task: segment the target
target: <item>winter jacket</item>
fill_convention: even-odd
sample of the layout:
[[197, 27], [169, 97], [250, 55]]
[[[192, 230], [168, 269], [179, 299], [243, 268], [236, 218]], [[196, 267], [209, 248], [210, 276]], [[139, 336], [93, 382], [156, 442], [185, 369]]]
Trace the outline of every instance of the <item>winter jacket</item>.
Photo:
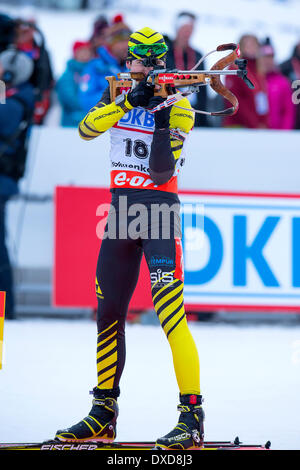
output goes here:
[[67, 63], [67, 66], [65, 71], [56, 83], [56, 89], [59, 101], [62, 107], [62, 114], [61, 125], [65, 127], [77, 127], [79, 123], [86, 114], [80, 103], [79, 96], [79, 89], [81, 81], [83, 77], [84, 70], [87, 64], [78, 61], [74, 59], [70, 59]]
[[107, 87], [108, 83], [105, 77], [108, 76], [115, 76], [119, 73], [127, 71], [126, 65], [120, 64], [116, 58], [112, 55], [106, 47], [103, 46], [98, 49], [98, 57], [90, 61], [85, 67], [83, 80], [81, 81], [79, 93], [79, 98], [82, 108], [87, 112], [99, 101], [104, 91]]
[[[248, 73], [248, 77], [254, 85], [255, 89], [250, 89], [242, 79], [235, 76], [226, 76], [225, 83], [226, 87], [238, 98], [239, 104], [239, 109], [235, 115], [226, 117], [224, 119], [224, 126], [230, 126], [256, 129], [257, 128], [268, 128], [268, 115], [269, 111], [266, 80], [256, 72], [256, 60], [252, 59], [248, 59], [247, 67]], [[231, 105], [227, 100], [226, 105], [231, 107]], [[237, 66], [233, 66], [229, 68], [234, 70]]]
[[[27, 151], [28, 136], [34, 108], [34, 90], [32, 85], [28, 82], [16, 87], [7, 89], [6, 96], [6, 103], [0, 105], [0, 174], [10, 177], [17, 181], [23, 176]], [[27, 127], [24, 128], [19, 124], [27, 122]]]
[[51, 93], [54, 83], [54, 78], [49, 54], [44, 45], [40, 46], [34, 41], [22, 44], [19, 48], [21, 50], [34, 60], [34, 70], [29, 82], [34, 86], [36, 98], [34, 116], [33, 118], [34, 124], [39, 125], [43, 124], [44, 119], [46, 116], [51, 105]]
[[18, 194], [19, 191], [17, 182], [12, 178], [7, 176], [0, 173], [0, 204], [5, 202], [11, 197], [17, 194]]
[[266, 75], [269, 106], [269, 118], [268, 127], [271, 129], [293, 129], [295, 124], [295, 108], [292, 102], [292, 90], [289, 82], [279, 71], [274, 71]]

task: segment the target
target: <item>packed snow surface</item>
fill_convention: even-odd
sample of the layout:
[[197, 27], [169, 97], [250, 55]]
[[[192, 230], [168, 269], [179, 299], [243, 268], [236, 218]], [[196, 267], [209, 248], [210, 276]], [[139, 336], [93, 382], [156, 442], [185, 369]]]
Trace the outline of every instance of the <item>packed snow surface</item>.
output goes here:
[[[205, 426], [206, 440], [232, 440], [238, 435], [243, 442], [250, 444], [264, 444], [269, 439], [273, 449], [300, 449], [300, 323], [291, 325], [204, 323], [189, 323], [200, 353], [202, 394], [205, 398], [206, 422]], [[92, 320], [32, 319], [6, 321], [4, 336], [4, 364], [0, 374], [0, 442], [38, 442], [52, 438], [57, 430], [74, 424], [87, 415], [91, 404], [91, 398], [88, 393], [96, 383], [95, 347], [96, 341], [96, 325]], [[118, 424], [118, 440], [153, 440], [169, 431], [176, 423], [178, 416], [177, 409], [178, 392], [169, 346], [159, 326], [127, 324], [127, 359], [121, 382], [120, 413]]]

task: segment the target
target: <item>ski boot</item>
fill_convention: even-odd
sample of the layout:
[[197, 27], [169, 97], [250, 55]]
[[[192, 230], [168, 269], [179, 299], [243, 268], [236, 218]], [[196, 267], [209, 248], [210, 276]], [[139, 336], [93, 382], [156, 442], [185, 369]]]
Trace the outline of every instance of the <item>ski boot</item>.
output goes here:
[[62, 430], [58, 430], [55, 436], [55, 440], [66, 442], [101, 442], [108, 443], [114, 441], [116, 437], [116, 422], [118, 415], [118, 405], [116, 400], [120, 393], [119, 388], [111, 390], [102, 390], [96, 387], [91, 392], [94, 396], [93, 405], [89, 415], [78, 423], [69, 428]]
[[204, 412], [202, 408], [202, 395], [180, 395], [180, 403], [177, 410], [181, 411], [178, 423], [172, 431], [157, 440], [154, 449], [186, 450], [187, 449], [198, 449], [203, 447], [204, 433], [203, 420], [204, 422]]

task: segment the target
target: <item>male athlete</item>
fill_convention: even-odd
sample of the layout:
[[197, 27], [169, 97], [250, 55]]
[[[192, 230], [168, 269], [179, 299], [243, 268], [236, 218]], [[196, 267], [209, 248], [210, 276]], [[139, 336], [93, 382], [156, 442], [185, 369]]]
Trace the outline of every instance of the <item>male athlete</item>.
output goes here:
[[[202, 397], [200, 393], [199, 362], [196, 346], [188, 327], [183, 303], [183, 274], [179, 203], [177, 192], [177, 176], [184, 161], [184, 141], [194, 124], [194, 113], [173, 106], [152, 114], [148, 111], [164, 100], [154, 95], [154, 86], [146, 80], [153, 67], [165, 69], [167, 47], [161, 34], [146, 27], [130, 35], [127, 66], [131, 72], [143, 72], [145, 79], [112, 101], [108, 87], [100, 100], [79, 125], [80, 136], [85, 140], [90, 140], [109, 130], [111, 138], [111, 185], [112, 199], [106, 227], [106, 235], [102, 241], [96, 273], [96, 294], [98, 299], [97, 322], [98, 335], [97, 348], [97, 366], [98, 384], [93, 390], [94, 399], [92, 408], [88, 416], [68, 429], [57, 431], [56, 439], [70, 442], [93, 441], [109, 442], [115, 440], [118, 411], [117, 399], [120, 393], [119, 384], [125, 361], [125, 323], [128, 306], [137, 282], [141, 258], [144, 253], [149, 268], [153, 303], [162, 327], [170, 344], [179, 391], [179, 421], [173, 430], [156, 441], [156, 448], [173, 449], [187, 449], [198, 448], [204, 443]], [[134, 204], [139, 204], [139, 209], [143, 214], [140, 232], [130, 230], [136, 213], [129, 211]], [[150, 214], [162, 205], [170, 217], [152, 219]], [[191, 108], [188, 100], [184, 99], [177, 104], [185, 108]], [[124, 210], [124, 199], [129, 210]]]

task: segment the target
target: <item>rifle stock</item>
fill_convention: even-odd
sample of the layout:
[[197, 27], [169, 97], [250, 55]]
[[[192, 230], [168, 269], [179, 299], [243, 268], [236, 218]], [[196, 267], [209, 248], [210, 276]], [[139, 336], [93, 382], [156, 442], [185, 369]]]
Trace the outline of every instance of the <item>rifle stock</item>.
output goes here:
[[[239, 103], [236, 97], [222, 82], [220, 77], [226, 75], [233, 75], [243, 79], [250, 88], [254, 87], [247, 77], [246, 60], [239, 60], [240, 54], [238, 45], [233, 43], [218, 46], [216, 50], [209, 53], [215, 52], [232, 51], [215, 63], [210, 70], [193, 70], [183, 71], [163, 69], [155, 69], [150, 72], [147, 79], [155, 85], [154, 95], [167, 99], [171, 95], [178, 94], [176, 89], [187, 88], [187, 91], [182, 91], [183, 96], [199, 91], [199, 87], [203, 85], [210, 85], [213, 90], [231, 103], [232, 107], [220, 111], [212, 112], [191, 109], [195, 112], [217, 116], [233, 115], [238, 111]], [[113, 100], [124, 91], [128, 91], [136, 81], [140, 81], [145, 79], [144, 73], [129, 72], [125, 73], [120, 73], [116, 76], [107, 76], [106, 78], [109, 83], [111, 100]], [[225, 70], [228, 66], [234, 64], [230, 70]]]

